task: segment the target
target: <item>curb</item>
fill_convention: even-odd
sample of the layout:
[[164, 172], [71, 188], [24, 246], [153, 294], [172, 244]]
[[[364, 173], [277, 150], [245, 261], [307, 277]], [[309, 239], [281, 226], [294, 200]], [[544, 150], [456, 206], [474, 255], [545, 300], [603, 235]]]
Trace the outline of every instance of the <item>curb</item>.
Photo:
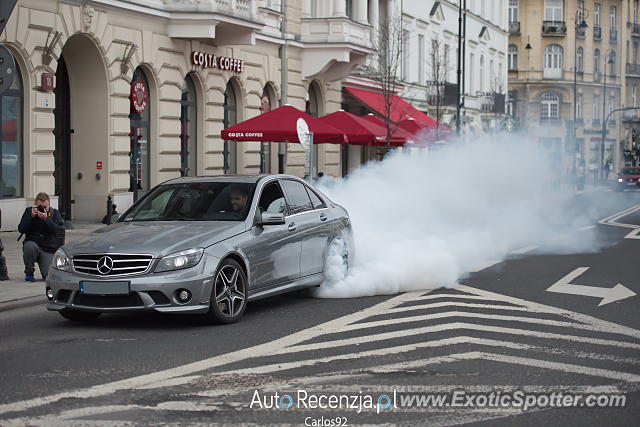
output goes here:
[[3, 312], [25, 307], [30, 306], [37, 305], [41, 303], [46, 303], [46, 297], [43, 295], [37, 295], [35, 296], [25, 297], [7, 301], [0, 302], [0, 312]]

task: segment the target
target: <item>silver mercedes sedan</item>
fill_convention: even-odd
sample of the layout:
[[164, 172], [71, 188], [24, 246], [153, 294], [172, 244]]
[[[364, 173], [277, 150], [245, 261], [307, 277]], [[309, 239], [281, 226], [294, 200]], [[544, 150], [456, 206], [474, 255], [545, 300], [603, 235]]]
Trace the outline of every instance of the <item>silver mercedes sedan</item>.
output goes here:
[[243, 315], [248, 301], [322, 284], [329, 254], [333, 260], [342, 258], [346, 269], [354, 257], [352, 230], [347, 211], [298, 177], [284, 175], [227, 176], [172, 179], [155, 187], [123, 214], [115, 223], [96, 231], [86, 238], [65, 245], [56, 252], [46, 282], [47, 308], [71, 320], [93, 320], [102, 313], [147, 310], [175, 313], [198, 313], [211, 323], [234, 323]]

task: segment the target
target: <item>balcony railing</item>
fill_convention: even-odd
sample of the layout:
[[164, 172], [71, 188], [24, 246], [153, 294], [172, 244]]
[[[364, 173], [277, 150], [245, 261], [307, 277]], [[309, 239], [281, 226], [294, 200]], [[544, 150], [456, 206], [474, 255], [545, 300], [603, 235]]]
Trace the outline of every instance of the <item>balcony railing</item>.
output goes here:
[[509, 22], [509, 33], [513, 35], [521, 34], [520, 33], [520, 22]]
[[427, 96], [428, 103], [432, 106], [455, 106], [457, 103], [458, 86], [454, 83], [430, 81], [426, 82], [428, 91]]
[[609, 37], [610, 42], [617, 42], [617, 30], [613, 29], [614, 30], [610, 30]]
[[542, 31], [543, 35], [566, 35], [566, 25], [564, 21], [543, 21]]
[[628, 27], [630, 28], [630, 32], [632, 36], [635, 36], [640, 37], [640, 24], [631, 22], [628, 22]]
[[594, 26], [593, 30], [593, 34], [594, 40], [601, 40], [602, 36], [602, 27], [598, 26]]
[[626, 73], [629, 74], [636, 75], [640, 75], [640, 64], [635, 64], [627, 63], [626, 66]]
[[601, 125], [601, 121], [598, 117], [598, 119], [592, 119], [592, 127], [595, 128], [601, 128], [602, 124]]

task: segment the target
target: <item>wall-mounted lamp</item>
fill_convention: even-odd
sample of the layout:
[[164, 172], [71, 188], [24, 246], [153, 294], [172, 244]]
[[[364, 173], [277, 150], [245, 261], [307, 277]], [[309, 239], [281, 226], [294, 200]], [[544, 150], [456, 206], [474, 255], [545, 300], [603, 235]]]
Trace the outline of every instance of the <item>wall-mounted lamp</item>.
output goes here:
[[53, 53], [57, 44], [61, 41], [62, 33], [58, 31], [53, 32], [49, 31], [44, 47], [43, 56], [43, 65], [48, 66], [53, 58]]
[[134, 43], [127, 43], [124, 50], [123, 55], [121, 59], [121, 74], [125, 75], [129, 73], [130, 63], [131, 59], [137, 47]]

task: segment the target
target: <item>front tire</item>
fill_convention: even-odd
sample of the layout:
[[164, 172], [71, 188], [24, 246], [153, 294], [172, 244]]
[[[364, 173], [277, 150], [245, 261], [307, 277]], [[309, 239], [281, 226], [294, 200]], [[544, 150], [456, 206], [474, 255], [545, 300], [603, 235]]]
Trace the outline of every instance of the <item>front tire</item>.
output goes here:
[[102, 313], [98, 312], [81, 311], [77, 310], [67, 309], [63, 309], [59, 311], [59, 314], [67, 320], [83, 322], [87, 322], [92, 321], [98, 318]]
[[247, 279], [243, 269], [239, 263], [232, 259], [224, 259], [215, 275], [211, 294], [209, 311], [205, 315], [206, 319], [209, 323], [222, 324], [229, 324], [237, 322], [245, 312], [246, 307], [247, 285]]

